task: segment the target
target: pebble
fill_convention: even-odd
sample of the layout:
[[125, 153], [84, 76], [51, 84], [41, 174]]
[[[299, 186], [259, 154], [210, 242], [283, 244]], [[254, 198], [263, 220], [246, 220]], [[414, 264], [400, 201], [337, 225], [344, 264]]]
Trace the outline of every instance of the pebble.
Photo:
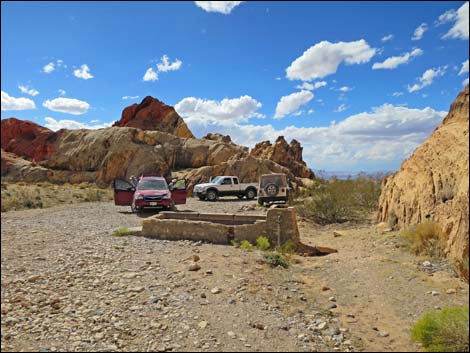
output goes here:
[[217, 294], [221, 293], [221, 289], [217, 287], [216, 287], [212, 289], [211, 292], [213, 294]]
[[446, 290], [446, 293], [449, 294], [456, 294], [457, 290], [456, 292], [456, 289], [452, 288], [450, 288]]
[[328, 305], [328, 309], [333, 309], [337, 308], [337, 305], [334, 303], [332, 303]]
[[201, 268], [201, 266], [196, 263], [192, 264], [189, 268], [189, 271], [199, 271]]
[[440, 292], [438, 291], [432, 291], [431, 294], [433, 296], [439, 296], [440, 294]]
[[199, 322], [198, 326], [200, 329], [204, 329], [208, 326], [208, 322], [206, 321], [203, 321]]

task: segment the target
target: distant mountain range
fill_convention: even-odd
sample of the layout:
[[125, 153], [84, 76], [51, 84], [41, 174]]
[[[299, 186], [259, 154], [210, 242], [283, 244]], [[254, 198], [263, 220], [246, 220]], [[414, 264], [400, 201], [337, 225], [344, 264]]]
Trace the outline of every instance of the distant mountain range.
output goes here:
[[343, 180], [350, 179], [355, 179], [359, 177], [365, 177], [382, 178], [394, 172], [392, 171], [388, 171], [366, 172], [359, 172], [337, 171], [330, 171], [314, 169], [313, 170], [316, 176], [323, 179], [331, 179], [335, 178]]

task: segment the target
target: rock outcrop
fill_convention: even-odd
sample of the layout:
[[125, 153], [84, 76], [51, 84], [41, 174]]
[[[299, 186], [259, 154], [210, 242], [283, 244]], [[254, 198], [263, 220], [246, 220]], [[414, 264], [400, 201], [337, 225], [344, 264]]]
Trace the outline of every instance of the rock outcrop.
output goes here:
[[401, 166], [399, 171], [386, 178], [383, 183], [383, 190], [380, 198], [378, 220], [399, 228], [429, 220], [439, 223], [448, 238], [447, 248], [448, 256], [458, 264], [463, 274], [468, 278], [468, 268], [462, 264], [468, 260], [469, 252], [469, 89], [468, 85], [458, 96], [451, 106], [447, 116], [431, 135]]
[[232, 142], [231, 137], [228, 135], [223, 135], [219, 133], [208, 133], [207, 135], [202, 138], [205, 139], [217, 141], [228, 142], [226, 143]]
[[302, 160], [302, 153], [303, 149], [300, 143], [297, 140], [293, 139], [289, 145], [283, 136], [279, 136], [273, 145], [270, 141], [264, 141], [259, 143], [251, 150], [250, 155], [257, 158], [271, 160], [287, 168], [296, 176], [302, 178], [315, 178], [313, 171], [307, 167], [306, 163]]
[[240, 182], [245, 183], [254, 182], [258, 182], [259, 178], [262, 174], [275, 173], [283, 173], [287, 174], [289, 180], [294, 181], [295, 186], [300, 183], [300, 182], [290, 170], [270, 160], [256, 158], [252, 156], [248, 156], [241, 159], [234, 159], [211, 166], [206, 166], [193, 170], [185, 176], [189, 181], [189, 189], [192, 190], [193, 186], [199, 183], [205, 183], [209, 181], [210, 177], [221, 175], [234, 175], [239, 177]]
[[121, 119], [112, 126], [125, 127], [133, 127], [145, 130], [153, 130], [165, 132], [181, 137], [188, 138], [194, 138], [194, 136], [187, 126], [183, 119], [180, 117], [173, 107], [166, 104], [150, 96], [146, 96], [140, 104], [134, 104], [125, 108], [122, 113]]

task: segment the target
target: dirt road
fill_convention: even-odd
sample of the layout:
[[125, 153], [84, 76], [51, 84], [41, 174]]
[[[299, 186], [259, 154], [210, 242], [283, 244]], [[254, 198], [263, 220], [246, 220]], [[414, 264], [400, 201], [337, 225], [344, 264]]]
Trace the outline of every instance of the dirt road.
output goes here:
[[[1, 350], [46, 351], [103, 351], [108, 350], [177, 351], [299, 351], [412, 350], [416, 348], [409, 340], [408, 329], [419, 314], [431, 308], [468, 303], [468, 287], [446, 271], [439, 271], [429, 276], [415, 263], [422, 262], [396, 246], [392, 234], [379, 236], [371, 226], [353, 227], [347, 236], [334, 238], [331, 228], [320, 227], [304, 222], [300, 223], [301, 236], [305, 243], [335, 247], [340, 251], [336, 254], [315, 258], [295, 257], [297, 263], [286, 269], [274, 269], [263, 263], [259, 252], [248, 252], [229, 246], [183, 242], [158, 241], [139, 237], [114, 237], [111, 231], [122, 226], [136, 226], [151, 212], [138, 216], [110, 203], [85, 203], [69, 206], [2, 213], [1, 310]], [[213, 203], [190, 200], [182, 209], [193, 209], [204, 212], [235, 212], [255, 203], [235, 200]], [[199, 256], [200, 271], [189, 271], [193, 255]], [[263, 209], [256, 207], [243, 213], [263, 213]], [[448, 288], [457, 289], [455, 294], [445, 294]], [[434, 296], [428, 291], [439, 291], [440, 295]]]

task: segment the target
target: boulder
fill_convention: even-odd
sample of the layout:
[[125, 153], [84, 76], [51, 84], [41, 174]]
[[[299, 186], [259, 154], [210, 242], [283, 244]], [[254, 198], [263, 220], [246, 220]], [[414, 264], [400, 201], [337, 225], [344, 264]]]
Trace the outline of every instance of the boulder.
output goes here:
[[232, 142], [231, 137], [228, 135], [223, 135], [219, 133], [208, 133], [207, 135], [202, 138], [205, 139], [217, 141], [220, 141], [228, 143]]
[[379, 203], [378, 222], [386, 222], [392, 227], [401, 228], [428, 220], [437, 222], [448, 236], [447, 251], [448, 255], [459, 267], [463, 275], [468, 278], [468, 267], [464, 265], [469, 255], [469, 89], [468, 84], [452, 104], [449, 113], [441, 123], [422, 145], [418, 147], [410, 157], [401, 164], [400, 170], [384, 179]]
[[251, 150], [250, 155], [257, 158], [271, 160], [289, 169], [296, 177], [305, 178], [315, 178], [313, 171], [307, 167], [306, 163], [302, 160], [302, 154], [303, 148], [297, 140], [293, 139], [289, 145], [283, 136], [279, 136], [273, 145], [270, 141], [264, 141], [259, 143]]
[[113, 126], [124, 127], [133, 127], [145, 130], [153, 130], [165, 132], [178, 136], [178, 137], [193, 138], [194, 136], [185, 123], [172, 106], [167, 105], [157, 99], [147, 95], [140, 104], [134, 104], [125, 108], [119, 121], [115, 122]]

